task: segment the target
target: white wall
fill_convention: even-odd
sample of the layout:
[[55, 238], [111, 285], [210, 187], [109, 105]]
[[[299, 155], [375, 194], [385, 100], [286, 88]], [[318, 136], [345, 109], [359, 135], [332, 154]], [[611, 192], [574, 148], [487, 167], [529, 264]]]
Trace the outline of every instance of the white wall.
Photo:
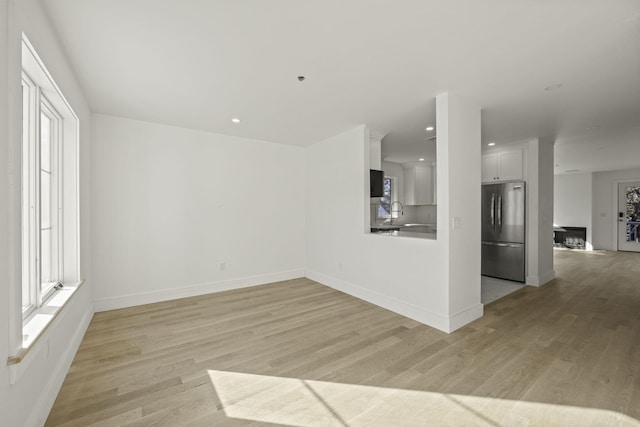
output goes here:
[[636, 180], [640, 181], [640, 168], [634, 169], [621, 170], [593, 173], [593, 209], [592, 213], [593, 223], [593, 245], [595, 249], [617, 250], [617, 182]]
[[[9, 111], [8, 86], [8, 66], [7, 33], [5, 29], [8, 25], [8, 1], [0, 0], [0, 28], [4, 29], [0, 33], [0, 172], [0, 200], [9, 200], [11, 191], [9, 181], [9, 143], [8, 123]], [[9, 295], [10, 277], [9, 271], [10, 267], [9, 258], [12, 249], [9, 244], [10, 229], [9, 224], [10, 211], [8, 203], [0, 203], [0, 289], [3, 295]], [[0, 346], [0, 361], [5, 361], [10, 356], [9, 345], [9, 332], [10, 310], [8, 298], [1, 298], [0, 303]], [[0, 369], [0, 414], [8, 414], [10, 406], [9, 370], [4, 364]], [[26, 414], [20, 414], [22, 418]]]
[[[369, 224], [368, 203], [369, 136], [366, 127], [362, 126], [306, 148], [306, 192], [307, 196], [306, 223], [306, 275], [314, 280], [445, 331], [452, 331], [482, 315], [480, 300], [480, 219], [470, 213], [480, 210], [480, 112], [458, 98], [445, 95], [439, 99], [438, 137], [438, 240], [394, 237], [366, 233]], [[463, 229], [450, 231], [449, 215], [462, 218]], [[470, 188], [476, 188], [469, 198], [447, 198], [448, 191], [468, 193]]]
[[9, 426], [27, 426], [43, 424], [59, 389], [93, 312], [90, 262], [90, 207], [88, 202], [90, 158], [89, 154], [90, 114], [81, 90], [70, 67], [66, 62], [64, 52], [41, 6], [41, 2], [36, 0], [7, 1], [0, 1], [0, 78], [0, 128], [3, 133], [0, 143], [0, 196], [3, 201], [0, 210], [0, 285], [5, 296], [0, 304], [0, 323], [5, 326], [0, 331], [0, 359], [4, 360], [17, 352], [21, 342], [20, 283], [21, 270], [20, 211], [21, 184], [20, 179], [21, 79], [21, 33], [26, 34], [80, 120], [80, 190], [81, 274], [88, 280], [53, 322], [19, 365], [27, 370], [14, 385], [9, 383], [10, 372], [15, 369], [3, 363], [0, 368], [1, 424]]
[[100, 115], [93, 115], [93, 166], [92, 185], [94, 273], [96, 307], [98, 311], [298, 277], [304, 274], [304, 231], [305, 225], [304, 152], [302, 148]]
[[436, 101], [437, 155], [438, 239], [446, 242], [448, 279], [445, 285], [448, 289], [448, 312], [453, 324], [449, 329], [454, 330], [468, 322], [482, 316], [481, 293], [481, 219], [479, 214], [481, 210], [481, 119], [479, 106], [473, 102], [456, 95], [446, 93], [437, 96]]
[[592, 221], [592, 173], [577, 173], [575, 174], [569, 174], [555, 175], [554, 180], [554, 224], [561, 226], [587, 227], [587, 241], [586, 246], [587, 250], [592, 250], [592, 234], [593, 230]]
[[446, 278], [446, 259], [443, 253], [443, 242], [438, 240], [392, 237], [364, 233], [370, 223], [363, 213], [369, 204], [368, 187], [368, 133], [364, 125], [306, 148], [306, 276], [322, 283], [443, 330], [448, 328], [448, 316]]

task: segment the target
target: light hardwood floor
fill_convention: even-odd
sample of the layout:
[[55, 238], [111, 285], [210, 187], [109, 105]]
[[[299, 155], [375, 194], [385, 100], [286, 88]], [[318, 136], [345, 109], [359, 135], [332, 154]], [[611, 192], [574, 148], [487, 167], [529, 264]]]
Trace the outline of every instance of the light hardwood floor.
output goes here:
[[161, 425], [235, 426], [254, 425], [426, 425], [543, 425], [639, 425], [640, 413], [640, 254], [603, 252], [589, 253], [555, 252], [557, 280], [541, 288], [527, 287], [484, 307], [486, 316], [449, 335], [306, 279], [297, 280], [96, 314], [82, 343], [48, 419], [47, 426], [132, 426]]

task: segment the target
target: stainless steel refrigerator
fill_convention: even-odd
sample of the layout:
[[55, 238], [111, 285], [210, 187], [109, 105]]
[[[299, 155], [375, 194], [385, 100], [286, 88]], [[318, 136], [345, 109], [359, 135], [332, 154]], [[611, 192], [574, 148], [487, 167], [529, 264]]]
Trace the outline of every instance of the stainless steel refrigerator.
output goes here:
[[511, 182], [507, 183], [482, 185], [482, 257], [481, 274], [488, 276], [520, 282], [525, 282], [525, 182]]

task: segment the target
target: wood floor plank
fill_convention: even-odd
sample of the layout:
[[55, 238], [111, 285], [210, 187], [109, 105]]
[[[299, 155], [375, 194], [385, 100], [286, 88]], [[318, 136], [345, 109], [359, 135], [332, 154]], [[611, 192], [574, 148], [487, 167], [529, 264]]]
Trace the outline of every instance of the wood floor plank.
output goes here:
[[50, 426], [219, 426], [332, 425], [342, 426], [399, 425], [546, 425], [640, 426], [640, 253], [555, 251], [556, 280], [541, 288], [527, 287], [486, 306], [484, 317], [449, 335], [304, 278], [294, 280], [95, 314], [45, 425]]

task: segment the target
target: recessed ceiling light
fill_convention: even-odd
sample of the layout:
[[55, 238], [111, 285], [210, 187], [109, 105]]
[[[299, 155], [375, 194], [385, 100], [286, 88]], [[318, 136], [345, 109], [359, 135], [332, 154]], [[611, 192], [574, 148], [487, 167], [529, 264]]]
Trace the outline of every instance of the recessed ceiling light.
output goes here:
[[426, 126], [426, 131], [433, 131], [434, 129], [434, 127], [432, 126], [428, 126], [427, 128]]
[[545, 91], [554, 91], [558, 90], [564, 86], [561, 84], [553, 84], [555, 85], [551, 85], [544, 88]]
[[241, 120], [238, 118], [232, 118], [232, 122], [235, 123], [240, 123]]
[[426, 160], [423, 158], [419, 158], [419, 162], [420, 160], [421, 162]]
[[491, 142], [486, 145], [490, 146], [494, 146], [497, 144], [495, 142]]
[[303, 82], [306, 78], [307, 77], [301, 75], [297, 77], [298, 81]]

